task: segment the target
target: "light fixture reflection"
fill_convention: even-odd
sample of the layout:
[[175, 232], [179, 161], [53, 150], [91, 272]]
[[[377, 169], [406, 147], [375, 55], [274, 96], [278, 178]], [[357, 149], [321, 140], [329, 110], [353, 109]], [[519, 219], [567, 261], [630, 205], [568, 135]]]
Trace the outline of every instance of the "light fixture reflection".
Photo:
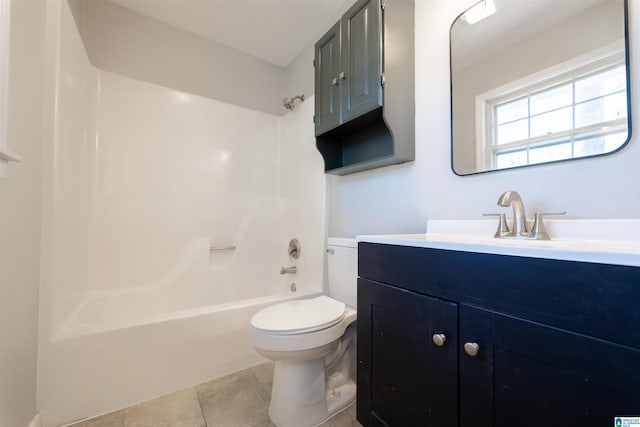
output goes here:
[[184, 92], [177, 91], [173, 91], [172, 93], [174, 98], [178, 103], [182, 103], [186, 104], [191, 102], [191, 96], [188, 94]]
[[483, 0], [471, 8], [466, 11], [461, 17], [461, 18], [466, 24], [471, 25], [476, 23], [490, 16], [496, 12], [496, 8], [494, 0]]
[[224, 150], [225, 151], [221, 151], [220, 154], [219, 159], [221, 163], [228, 163], [231, 157], [231, 152]]

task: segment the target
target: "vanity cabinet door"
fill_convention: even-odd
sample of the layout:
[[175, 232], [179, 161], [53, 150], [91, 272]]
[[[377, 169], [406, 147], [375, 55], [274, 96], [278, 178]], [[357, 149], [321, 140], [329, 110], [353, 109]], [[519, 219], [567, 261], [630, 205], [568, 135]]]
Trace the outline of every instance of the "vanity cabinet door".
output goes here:
[[340, 124], [341, 120], [340, 101], [340, 82], [338, 78], [340, 71], [340, 32], [341, 28], [340, 23], [337, 23], [315, 44], [315, 130], [316, 136], [336, 127]]
[[[364, 279], [358, 279], [358, 419], [363, 426], [415, 426], [452, 427], [458, 425], [457, 412], [457, 304], [451, 303]], [[434, 344], [433, 334], [442, 334], [437, 340], [442, 346]]]
[[552, 327], [472, 307], [460, 305], [460, 345], [463, 350], [465, 342], [478, 342], [479, 350], [476, 356], [460, 355], [460, 427], [484, 426], [509, 427], [516, 425], [526, 427], [563, 427], [570, 426], [593, 427], [612, 425], [615, 416], [640, 416], [640, 350]]
[[493, 382], [494, 368], [493, 353], [494, 347], [493, 326], [493, 316], [492, 312], [461, 304], [460, 309], [460, 342], [459, 346], [460, 360], [460, 427], [493, 427], [494, 412], [493, 399]]

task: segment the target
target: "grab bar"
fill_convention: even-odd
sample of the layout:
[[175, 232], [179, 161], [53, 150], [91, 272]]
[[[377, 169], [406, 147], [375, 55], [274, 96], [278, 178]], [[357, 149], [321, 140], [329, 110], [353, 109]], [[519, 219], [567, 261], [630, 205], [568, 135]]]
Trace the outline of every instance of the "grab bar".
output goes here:
[[218, 251], [226, 251], [235, 250], [236, 248], [236, 246], [210, 246], [209, 249], [211, 252]]

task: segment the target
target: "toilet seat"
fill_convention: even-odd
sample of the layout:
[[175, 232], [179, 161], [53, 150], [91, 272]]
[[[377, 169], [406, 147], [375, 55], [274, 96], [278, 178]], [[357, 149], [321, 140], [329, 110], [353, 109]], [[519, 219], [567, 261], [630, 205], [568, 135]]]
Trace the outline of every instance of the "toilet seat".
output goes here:
[[251, 326], [260, 332], [272, 335], [293, 335], [309, 333], [328, 328], [337, 324], [344, 319], [346, 305], [343, 303], [323, 295], [314, 298], [302, 300], [294, 300], [281, 303], [265, 308], [254, 315], [251, 320]]

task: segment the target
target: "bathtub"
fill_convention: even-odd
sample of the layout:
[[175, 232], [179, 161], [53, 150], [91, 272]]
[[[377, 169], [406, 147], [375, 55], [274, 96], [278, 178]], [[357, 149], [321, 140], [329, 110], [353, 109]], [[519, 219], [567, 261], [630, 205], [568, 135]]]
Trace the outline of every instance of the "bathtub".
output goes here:
[[49, 399], [40, 402], [41, 412], [46, 414], [45, 426], [59, 426], [73, 421], [106, 413], [219, 377], [266, 361], [249, 345], [249, 322], [254, 313], [269, 305], [294, 298], [317, 296], [317, 290], [244, 300], [208, 307], [174, 312], [170, 316], [151, 318], [126, 326], [101, 323], [100, 313], [108, 313], [112, 305], [118, 301], [105, 296], [100, 299], [94, 298], [75, 313], [74, 322], [68, 322], [63, 330], [42, 349], [46, 357], [40, 357], [41, 371], [47, 374], [40, 383], [40, 387], [52, 387], [42, 393]]
[[[262, 308], [280, 301], [319, 294], [324, 284], [325, 180], [310, 121], [314, 102], [304, 102], [293, 115], [275, 116], [95, 68], [89, 58], [67, 1], [51, 1], [47, 3], [47, 40], [49, 46], [48, 108], [55, 113], [51, 124], [51, 142], [43, 156], [43, 229], [39, 321], [37, 405], [46, 427], [52, 427], [108, 412], [228, 374], [264, 361], [249, 345], [249, 318]], [[290, 239], [296, 237], [302, 245], [296, 276], [279, 274], [280, 268], [293, 265], [286, 251]], [[295, 282], [298, 292], [289, 291]]]

